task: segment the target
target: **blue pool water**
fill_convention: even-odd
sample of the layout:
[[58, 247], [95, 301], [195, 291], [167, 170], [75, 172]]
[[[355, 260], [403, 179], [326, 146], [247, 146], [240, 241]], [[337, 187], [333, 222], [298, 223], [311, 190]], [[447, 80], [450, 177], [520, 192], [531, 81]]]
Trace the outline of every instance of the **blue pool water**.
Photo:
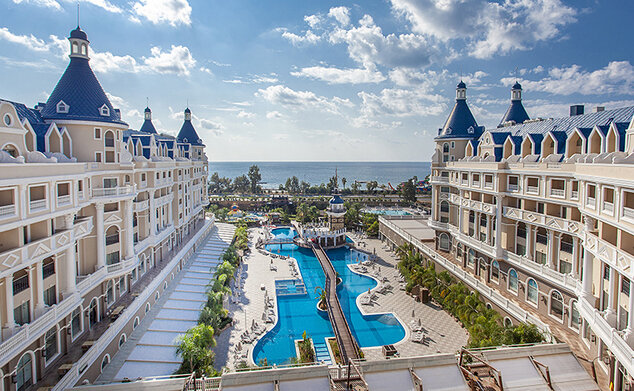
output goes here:
[[406, 216], [411, 215], [411, 213], [403, 210], [380, 209], [379, 209], [373, 209], [364, 211], [365, 212], [378, 215], [399, 216]]
[[[259, 340], [254, 348], [253, 357], [256, 363], [260, 360], [266, 358], [269, 365], [289, 363], [289, 358], [295, 356], [294, 340], [302, 338], [302, 334], [305, 330], [315, 343], [324, 343], [324, 339], [334, 336], [327, 314], [316, 309], [318, 294], [315, 288], [324, 286], [325, 276], [318, 261], [314, 256], [312, 250], [301, 248], [295, 245], [272, 245], [271, 251], [293, 257], [297, 260], [305, 284], [306, 294], [277, 296], [279, 319], [275, 327]], [[404, 338], [405, 330], [397, 319], [391, 314], [362, 315], [356, 304], [356, 299], [358, 295], [377, 285], [376, 280], [353, 273], [346, 265], [355, 262], [364, 255], [348, 248], [344, 247], [328, 251], [328, 255], [343, 281], [337, 289], [343, 311], [350, 325], [353, 334], [361, 347], [379, 346], [398, 342]], [[292, 229], [276, 229], [271, 232], [278, 238], [296, 236]], [[288, 286], [287, 282], [281, 284]]]

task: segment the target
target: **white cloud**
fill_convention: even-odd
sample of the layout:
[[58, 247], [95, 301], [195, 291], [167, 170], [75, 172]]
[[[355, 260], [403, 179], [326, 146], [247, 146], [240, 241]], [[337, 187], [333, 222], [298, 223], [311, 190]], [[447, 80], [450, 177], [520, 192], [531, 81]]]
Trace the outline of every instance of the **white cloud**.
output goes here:
[[277, 74], [271, 73], [267, 75], [250, 75], [246, 77], [242, 77], [238, 76], [233, 79], [223, 80], [223, 82], [233, 84], [270, 84], [278, 82]]
[[254, 94], [273, 104], [278, 104], [288, 108], [302, 110], [313, 109], [324, 110], [329, 112], [338, 114], [341, 107], [348, 107], [355, 106], [347, 99], [343, 99], [335, 96], [331, 99], [317, 95], [310, 91], [296, 91], [283, 85], [270, 86], [265, 89], [260, 89]]
[[[96, 6], [105, 10], [109, 12], [116, 13], [122, 13], [123, 9], [113, 4], [106, 0], [78, 0], [81, 2], [87, 3]], [[70, 3], [75, 3], [78, 1], [68, 0], [64, 0]]]
[[255, 113], [249, 112], [242, 110], [235, 115], [239, 118], [251, 118], [255, 117]]
[[304, 16], [304, 20], [311, 28], [315, 28], [318, 27], [321, 22], [322, 21], [320, 16], [316, 15], [306, 15], [308, 16]]
[[224, 126], [221, 124], [210, 120], [204, 119], [200, 119], [199, 121], [200, 125], [202, 128], [211, 132], [211, 134], [218, 136], [222, 134], [223, 132]]
[[328, 15], [329, 16], [333, 18], [338, 21], [341, 25], [346, 26], [350, 23], [349, 8], [342, 6], [338, 6], [340, 7], [336, 7], [330, 8]]
[[181, 75], [189, 75], [191, 69], [196, 65], [196, 61], [192, 56], [188, 48], [183, 46], [178, 46], [172, 45], [170, 52], [164, 52], [158, 47], [151, 48], [151, 52], [152, 56], [147, 58], [143, 57], [144, 64], [153, 71], [159, 73], [171, 73]]
[[5, 26], [0, 29], [0, 39], [27, 47], [28, 49], [40, 52], [45, 52], [50, 50], [50, 47], [44, 40], [37, 38], [31, 34], [29, 35], [18, 35], [11, 32]]
[[366, 116], [362, 116], [351, 119], [350, 123], [353, 127], [358, 128], [363, 128], [386, 129], [391, 129], [402, 126], [402, 121], [393, 121], [390, 123], [386, 123], [380, 122], [376, 120], [371, 119]]
[[266, 117], [268, 119], [280, 119], [284, 117], [285, 116], [278, 111], [270, 111], [272, 112], [267, 112]]
[[[569, 95], [577, 93], [585, 95], [616, 94], [634, 94], [634, 66], [628, 61], [612, 61], [605, 67], [592, 71], [583, 70], [580, 65], [573, 65], [569, 67], [553, 68], [549, 70], [546, 77], [540, 80], [534, 81], [521, 79], [520, 82], [525, 90], [547, 92], [552, 94], [565, 95]], [[512, 77], [501, 79], [502, 83], [509, 85], [516, 80]]]
[[274, 139], [279, 140], [285, 140], [289, 138], [289, 135], [285, 133], [277, 133], [273, 135]]
[[210, 75], [213, 75], [213, 72], [208, 68], [203, 66], [199, 68], [200, 71], [206, 73]]
[[131, 55], [119, 56], [115, 55], [109, 52], [91, 52], [91, 66], [93, 70], [100, 73], [115, 72], [128, 72], [133, 73], [138, 71], [138, 65], [136, 60]]
[[321, 37], [317, 35], [311, 30], [307, 30], [304, 35], [300, 35], [293, 33], [289, 32], [286, 28], [278, 28], [277, 31], [282, 31], [282, 37], [288, 40], [295, 46], [299, 46], [303, 45], [314, 44], [321, 40]]
[[191, 24], [191, 15], [192, 9], [187, 0], [139, 0], [132, 6], [135, 16], [145, 18], [154, 24], [167, 23], [172, 26], [176, 26], [180, 24], [189, 25]]
[[407, 18], [415, 32], [444, 41], [463, 39], [469, 45], [470, 54], [478, 58], [488, 58], [495, 54], [503, 54], [515, 50], [526, 50], [536, 42], [549, 40], [559, 36], [561, 28], [575, 21], [576, 11], [571, 7], [566, 6], [559, 0], [519, 0], [515, 1], [467, 0], [458, 1], [448, 0], [391, 0], [393, 9]]
[[328, 67], [315, 66], [313, 67], [306, 67], [297, 72], [291, 72], [291, 75], [298, 77], [307, 77], [328, 82], [330, 84], [341, 84], [348, 83], [352, 84], [369, 83], [378, 83], [385, 80], [387, 78], [374, 67], [362, 69], [343, 69]]
[[16, 4], [27, 3], [31, 3], [36, 5], [39, 6], [50, 8], [52, 8], [58, 11], [62, 9], [60, 4], [57, 1], [53, 0], [14, 0], [12, 1]]
[[444, 113], [447, 108], [447, 98], [441, 95], [425, 93], [424, 91], [403, 89], [384, 89], [378, 94], [370, 93], [362, 91], [357, 94], [362, 100], [361, 110], [362, 115], [369, 117], [378, 117], [388, 115], [393, 115], [399, 117], [413, 116], [438, 115]]

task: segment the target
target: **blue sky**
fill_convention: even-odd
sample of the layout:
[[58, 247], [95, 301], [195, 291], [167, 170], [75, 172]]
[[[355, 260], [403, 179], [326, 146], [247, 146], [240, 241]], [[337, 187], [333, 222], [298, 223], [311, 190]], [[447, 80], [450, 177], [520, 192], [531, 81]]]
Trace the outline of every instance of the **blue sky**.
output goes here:
[[[524, 86], [524, 103], [531, 118], [566, 116], [570, 104], [614, 108], [634, 104], [634, 77], [632, 36], [629, 19], [634, 12], [634, 3], [628, 0], [597, 1], [523, 0], [371, 0], [360, 2], [339, 1], [255, 0], [80, 0], [81, 24], [91, 42], [91, 64], [113, 103], [133, 129], [139, 129], [147, 97], [158, 131], [177, 134], [187, 101], [193, 113], [195, 125], [212, 161], [238, 160], [428, 161], [433, 153], [433, 137], [444, 122], [454, 102], [455, 86], [462, 76], [468, 87], [468, 101], [479, 125], [496, 126], [509, 103], [509, 89], [516, 77]], [[68, 32], [76, 26], [76, 0], [0, 0], [0, 98], [22, 102], [30, 106], [47, 98], [68, 63]]]

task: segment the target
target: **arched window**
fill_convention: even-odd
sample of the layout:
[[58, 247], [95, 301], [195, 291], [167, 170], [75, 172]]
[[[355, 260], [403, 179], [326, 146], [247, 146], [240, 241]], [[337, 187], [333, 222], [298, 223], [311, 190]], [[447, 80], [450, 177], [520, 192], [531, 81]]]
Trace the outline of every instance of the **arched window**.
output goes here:
[[148, 303], [150, 302], [146, 303], [145, 310], [146, 315], [149, 311], [150, 311], [151, 307], [150, 303]]
[[445, 251], [449, 251], [450, 249], [450, 241], [449, 236], [445, 233], [441, 233], [439, 237], [439, 246], [441, 250]]
[[160, 293], [157, 291], [155, 294], [154, 300], [155, 298], [155, 303], [159, 300], [160, 296]]
[[449, 160], [449, 143], [444, 143], [443, 146], [443, 162], [448, 162]]
[[16, 391], [22, 391], [28, 389], [33, 383], [34, 370], [33, 366], [33, 362], [32, 358], [31, 353], [25, 353], [19, 361], [17, 365], [16, 372]]
[[449, 212], [449, 204], [446, 200], [442, 200], [440, 204], [440, 211], [445, 213], [448, 212]]
[[109, 306], [113, 304], [114, 302], [115, 297], [114, 290], [114, 285], [111, 279], [107, 282], [106, 291], [106, 297], [107, 305]]
[[114, 244], [119, 243], [120, 240], [119, 235], [119, 230], [117, 226], [112, 226], [107, 229], [106, 234], [106, 245], [110, 245]]
[[513, 326], [513, 322], [512, 321], [509, 317], [505, 317], [504, 320], [504, 327], [505, 327], [509, 328]]
[[563, 298], [561, 294], [557, 290], [552, 290], [550, 297], [550, 314], [560, 320], [563, 320]]
[[110, 357], [107, 353], [102, 360], [101, 367], [101, 371], [103, 374], [103, 371], [105, 368], [110, 362]]
[[82, 44], [81, 49], [81, 51], [83, 55], [87, 55], [87, 46], [86, 44]]
[[163, 285], [163, 290], [167, 289], [168, 284], [166, 280]]
[[456, 253], [457, 257], [461, 257], [463, 254], [463, 248], [461, 243], [458, 243], [456, 247]]
[[536, 305], [538, 304], [538, 286], [535, 280], [531, 278], [529, 278], [527, 282], [527, 293], [526, 300]]
[[474, 267], [475, 263], [475, 252], [473, 249], [469, 249], [467, 258], [467, 262], [468, 266], [473, 267]]
[[517, 293], [518, 291], [518, 276], [517, 272], [513, 269], [509, 269], [508, 275], [509, 281], [509, 285], [508, 289], [513, 292]]
[[112, 131], [108, 130], [105, 134], [104, 136], [105, 140], [105, 146], [108, 147], [114, 147], [114, 134]]
[[570, 327], [575, 330], [579, 330], [580, 328], [581, 323], [581, 319], [576, 300], [571, 300], [570, 303]]
[[75, 54], [75, 53], [79, 53], [79, 46], [77, 42], [73, 42], [72, 45], [72, 53]]
[[4, 151], [14, 158], [18, 157], [19, 155], [19, 151], [17, 147], [15, 145], [11, 144], [7, 144], [1, 149]]
[[119, 345], [119, 348], [123, 347], [122, 346], [126, 341], [126, 334], [122, 334], [120, 337], [118, 345]]
[[491, 263], [491, 279], [496, 282], [500, 281], [499, 280], [499, 276], [500, 270], [498, 261], [494, 260]]
[[88, 318], [89, 316], [89, 327], [91, 328], [99, 321], [98, 304], [97, 299], [95, 298], [94, 297], [90, 304], [89, 309]]
[[139, 323], [139, 317], [137, 317], [134, 319], [133, 326], [133, 330], [137, 328], [135, 327], [138, 327]]

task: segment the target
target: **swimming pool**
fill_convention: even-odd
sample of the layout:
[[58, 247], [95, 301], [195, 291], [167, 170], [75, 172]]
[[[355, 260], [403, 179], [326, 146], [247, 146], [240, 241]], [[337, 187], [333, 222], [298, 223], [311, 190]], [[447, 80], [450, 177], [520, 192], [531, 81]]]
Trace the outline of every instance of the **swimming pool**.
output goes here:
[[363, 212], [368, 213], [379, 215], [398, 216], [406, 216], [411, 215], [413, 214], [404, 210], [382, 209], [366, 209], [368, 210], [363, 210]]
[[[253, 358], [256, 363], [265, 358], [269, 365], [288, 363], [290, 358], [295, 356], [294, 340], [302, 338], [302, 334], [305, 330], [315, 344], [324, 345], [326, 339], [334, 336], [326, 311], [318, 311], [316, 307], [318, 295], [315, 288], [324, 286], [325, 276], [318, 261], [311, 250], [288, 244], [271, 246], [271, 251], [296, 258], [302, 277], [303, 275], [306, 294], [300, 294], [277, 296], [278, 312], [278, 321], [274, 328], [262, 337], [254, 347]], [[336, 271], [343, 280], [337, 290], [342, 308], [354, 336], [361, 347], [379, 346], [397, 343], [405, 337], [405, 330], [393, 314], [382, 314], [362, 315], [356, 303], [356, 298], [362, 293], [376, 286], [376, 281], [370, 277], [358, 275], [350, 270], [347, 265], [355, 262], [366, 255], [346, 247], [327, 251]], [[271, 232], [278, 238], [296, 236], [292, 229], [275, 229]], [[288, 287], [287, 282], [282, 284]]]

